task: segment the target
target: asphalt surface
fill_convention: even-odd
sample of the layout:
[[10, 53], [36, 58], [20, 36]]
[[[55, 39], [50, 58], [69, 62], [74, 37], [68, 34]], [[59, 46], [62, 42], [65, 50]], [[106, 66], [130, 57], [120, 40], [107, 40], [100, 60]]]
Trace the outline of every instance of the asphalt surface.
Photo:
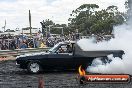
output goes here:
[[30, 74], [25, 70], [20, 69], [16, 67], [15, 62], [16, 61], [3, 61], [1, 62], [0, 63], [0, 88], [38, 88], [39, 83], [40, 79], [39, 81], [40, 77], [41, 79], [44, 84], [44, 88], [132, 88], [132, 82], [128, 83], [121, 84], [121, 83], [112, 84], [106, 83], [93, 83], [82, 85], [80, 85], [77, 78], [78, 76], [78, 72], [72, 71], [48, 71], [37, 74]]

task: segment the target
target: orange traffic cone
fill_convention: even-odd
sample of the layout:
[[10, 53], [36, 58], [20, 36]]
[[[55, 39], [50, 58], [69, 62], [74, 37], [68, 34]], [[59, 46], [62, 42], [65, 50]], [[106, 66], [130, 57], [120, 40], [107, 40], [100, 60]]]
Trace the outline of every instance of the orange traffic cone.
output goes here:
[[38, 88], [44, 88], [44, 83], [43, 76], [41, 76], [40, 75], [39, 80]]

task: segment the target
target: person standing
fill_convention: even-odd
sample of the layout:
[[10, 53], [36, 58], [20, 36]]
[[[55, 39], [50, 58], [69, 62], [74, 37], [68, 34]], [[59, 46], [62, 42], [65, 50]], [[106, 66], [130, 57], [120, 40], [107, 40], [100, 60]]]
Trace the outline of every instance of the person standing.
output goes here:
[[23, 42], [22, 46], [21, 44], [21, 49], [23, 49], [28, 48], [25, 42]]

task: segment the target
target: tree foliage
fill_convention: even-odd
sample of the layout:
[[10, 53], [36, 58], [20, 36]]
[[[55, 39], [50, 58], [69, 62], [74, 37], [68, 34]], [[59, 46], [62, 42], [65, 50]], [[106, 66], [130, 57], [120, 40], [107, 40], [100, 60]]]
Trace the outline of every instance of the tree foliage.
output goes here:
[[62, 33], [62, 29], [64, 34], [68, 34], [68, 28], [66, 24], [55, 24], [52, 20], [48, 19], [44, 20], [43, 22], [46, 28], [45, 27], [45, 32], [47, 30], [48, 33], [50, 28], [50, 33], [55, 34], [61, 34]]
[[118, 7], [117, 6], [113, 6], [113, 5], [108, 7], [105, 9], [100, 10], [98, 5], [94, 4], [84, 4], [82, 5], [78, 8], [77, 9], [72, 11], [72, 14], [70, 14], [71, 18], [69, 18], [70, 24], [69, 22], [69, 27], [71, 31], [73, 31], [77, 29], [84, 34], [97, 34], [95, 35], [102, 34], [111, 34], [113, 30], [113, 26], [119, 25], [123, 23], [124, 21], [124, 14], [118, 11]]

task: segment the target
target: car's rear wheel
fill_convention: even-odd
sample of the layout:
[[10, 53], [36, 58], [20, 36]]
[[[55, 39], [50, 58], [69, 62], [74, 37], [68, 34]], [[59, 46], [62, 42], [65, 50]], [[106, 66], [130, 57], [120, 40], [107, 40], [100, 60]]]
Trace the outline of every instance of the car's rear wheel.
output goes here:
[[30, 62], [28, 65], [27, 70], [31, 73], [36, 73], [40, 72], [40, 70], [41, 68], [39, 63], [37, 62]]

